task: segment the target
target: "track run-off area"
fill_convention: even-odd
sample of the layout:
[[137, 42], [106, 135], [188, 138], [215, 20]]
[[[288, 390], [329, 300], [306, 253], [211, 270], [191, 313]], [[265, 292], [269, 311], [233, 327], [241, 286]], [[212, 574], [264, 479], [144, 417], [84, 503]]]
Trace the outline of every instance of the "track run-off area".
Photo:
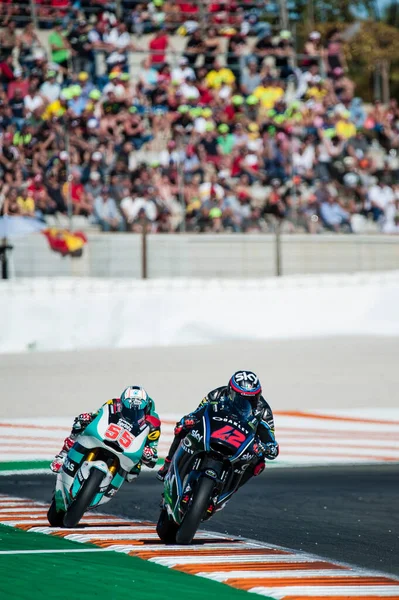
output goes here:
[[[46, 518], [47, 505], [27, 499], [0, 495], [0, 523], [28, 532], [45, 534], [73, 542], [88, 543], [102, 549], [122, 553], [188, 574], [227, 584], [232, 587], [273, 598], [345, 598], [355, 596], [363, 599], [377, 597], [399, 598], [399, 578], [329, 560], [323, 560], [319, 556], [301, 551], [294, 551], [267, 543], [224, 534], [201, 530], [191, 546], [169, 546], [159, 543], [153, 521], [135, 520], [96, 513], [87, 514], [82, 520], [81, 526], [69, 530], [49, 527]], [[35, 554], [35, 550], [27, 550], [25, 554]]]

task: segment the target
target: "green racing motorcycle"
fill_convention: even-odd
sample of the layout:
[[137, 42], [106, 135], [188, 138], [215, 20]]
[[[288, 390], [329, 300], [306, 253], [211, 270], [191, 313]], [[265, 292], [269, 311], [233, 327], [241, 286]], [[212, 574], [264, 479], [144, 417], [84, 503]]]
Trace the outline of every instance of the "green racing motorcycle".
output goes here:
[[130, 472], [135, 469], [139, 472], [143, 450], [147, 440], [154, 441], [160, 436], [158, 419], [144, 413], [144, 409], [122, 407], [121, 413], [113, 413], [109, 405], [103, 405], [95, 419], [89, 424], [70, 450], [57, 477], [52, 501], [47, 515], [50, 525], [57, 527], [75, 527], [86, 511], [109, 502], [122, 486]]

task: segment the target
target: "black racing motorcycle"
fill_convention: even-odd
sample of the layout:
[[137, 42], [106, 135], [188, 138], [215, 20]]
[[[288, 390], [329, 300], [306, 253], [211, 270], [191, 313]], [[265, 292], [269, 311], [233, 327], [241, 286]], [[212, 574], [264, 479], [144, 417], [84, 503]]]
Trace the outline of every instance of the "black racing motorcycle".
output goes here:
[[157, 534], [164, 543], [191, 544], [201, 522], [209, 518], [228, 501], [238, 488], [246, 469], [254, 465], [259, 458], [262, 448], [256, 437], [257, 419], [254, 419], [249, 401], [245, 399], [240, 404], [227, 402], [219, 406], [210, 404], [205, 407], [195, 426], [182, 440], [174, 455], [167, 475], [165, 479], [161, 511], [157, 525]]

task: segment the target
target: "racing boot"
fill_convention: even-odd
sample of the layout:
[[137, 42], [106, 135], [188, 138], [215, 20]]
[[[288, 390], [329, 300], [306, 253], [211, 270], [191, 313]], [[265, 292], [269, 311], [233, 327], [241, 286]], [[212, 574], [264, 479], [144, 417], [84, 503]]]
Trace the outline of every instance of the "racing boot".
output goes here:
[[56, 455], [50, 466], [50, 468], [54, 473], [58, 473], [61, 469], [64, 463], [66, 457], [69, 451], [72, 447], [76, 441], [71, 437], [67, 437], [64, 441], [63, 447], [60, 452], [60, 453]]
[[141, 471], [141, 462], [140, 462], [127, 474], [126, 479], [127, 482], [130, 483], [136, 480], [139, 475]]
[[171, 461], [171, 459], [169, 458], [165, 458], [165, 460], [164, 464], [161, 469], [157, 472], [157, 479], [161, 481], [164, 481], [170, 467]]

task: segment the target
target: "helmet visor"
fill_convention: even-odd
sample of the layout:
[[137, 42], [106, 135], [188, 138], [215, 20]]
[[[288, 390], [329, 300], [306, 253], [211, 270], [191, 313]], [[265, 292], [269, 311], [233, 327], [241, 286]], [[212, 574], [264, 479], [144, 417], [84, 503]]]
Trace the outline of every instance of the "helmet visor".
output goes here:
[[230, 393], [230, 398], [232, 405], [232, 411], [238, 416], [244, 419], [249, 419], [252, 415], [252, 406], [251, 404], [253, 397], [244, 396], [238, 392], [231, 390]]
[[144, 409], [137, 407], [132, 407], [128, 408], [123, 403], [121, 413], [124, 418], [128, 421], [132, 423], [137, 423], [145, 417], [145, 413]]

